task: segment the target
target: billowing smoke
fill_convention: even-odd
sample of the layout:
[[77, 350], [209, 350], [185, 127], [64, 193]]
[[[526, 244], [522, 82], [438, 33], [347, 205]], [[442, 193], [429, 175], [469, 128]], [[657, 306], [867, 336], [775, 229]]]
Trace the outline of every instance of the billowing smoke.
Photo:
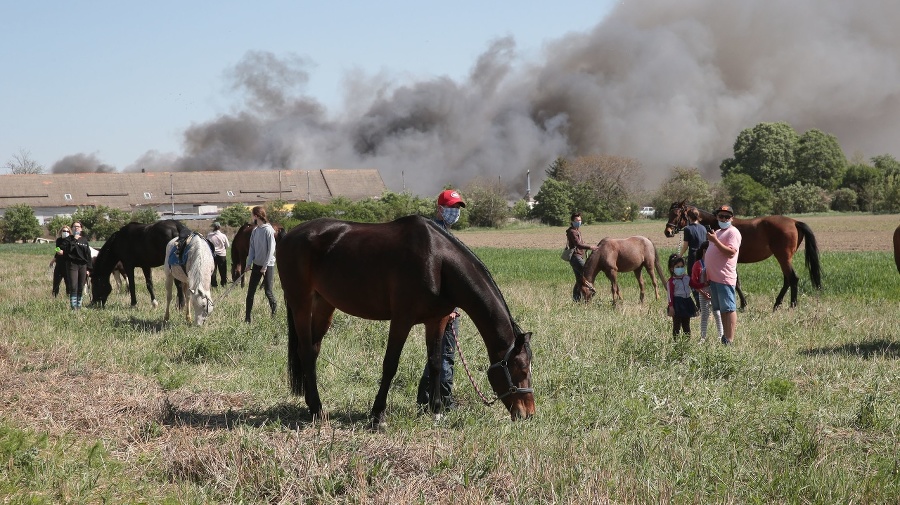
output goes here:
[[51, 172], [60, 174], [69, 173], [112, 173], [116, 171], [114, 166], [102, 163], [96, 155], [79, 153], [79, 154], [70, 155], [66, 156], [54, 163], [51, 168]]
[[279, 58], [267, 53], [249, 53], [228, 73], [236, 89], [245, 91], [246, 101], [237, 111], [191, 127], [184, 134], [184, 155], [175, 156], [149, 152], [127, 170], [205, 170], [378, 168], [391, 190], [409, 189], [418, 194], [434, 193], [446, 183], [462, 186], [474, 176], [500, 177], [514, 192], [521, 193], [526, 169], [537, 184], [549, 163], [558, 156], [605, 154], [637, 158], [644, 166], [646, 183], [653, 188], [676, 166], [696, 166], [716, 180], [720, 161], [732, 155], [732, 144], [740, 130], [767, 121], [787, 121], [801, 133], [812, 127], [836, 135], [847, 155], [895, 154], [900, 129], [900, 32], [895, 25], [900, 16], [900, 3], [892, 0], [758, 0], [751, 2], [708, 0], [655, 0], [621, 3], [589, 33], [573, 33], [547, 44], [539, 61], [522, 61], [511, 38], [495, 40], [473, 65], [469, 76], [460, 82], [442, 77], [420, 82], [395, 82], [382, 76], [348, 75], [344, 110], [332, 115], [318, 102], [302, 93], [309, 76], [305, 62], [295, 57]]

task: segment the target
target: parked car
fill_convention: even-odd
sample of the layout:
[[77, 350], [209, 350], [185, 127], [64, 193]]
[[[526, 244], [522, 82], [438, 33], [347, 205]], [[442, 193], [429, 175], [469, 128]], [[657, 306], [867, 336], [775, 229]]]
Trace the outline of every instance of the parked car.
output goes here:
[[639, 213], [642, 217], [648, 218], [652, 218], [655, 217], [655, 209], [654, 207], [644, 206], [646, 207], [642, 207]]

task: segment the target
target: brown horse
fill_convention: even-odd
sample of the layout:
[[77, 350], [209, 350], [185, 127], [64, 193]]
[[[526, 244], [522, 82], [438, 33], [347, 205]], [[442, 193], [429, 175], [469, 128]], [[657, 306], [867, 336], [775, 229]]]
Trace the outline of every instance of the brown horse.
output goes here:
[[[821, 289], [821, 271], [817, 243], [812, 231], [806, 223], [784, 216], [776, 215], [746, 219], [733, 218], [733, 225], [740, 231], [742, 239], [738, 257], [738, 263], [755, 263], [766, 259], [774, 255], [780, 264], [783, 275], [783, 285], [775, 300], [773, 311], [780, 306], [789, 287], [791, 291], [790, 306], [794, 308], [797, 304], [798, 277], [792, 265], [792, 258], [805, 238], [805, 260], [814, 288]], [[689, 207], [682, 201], [672, 203], [664, 232], [667, 237], [672, 237], [688, 224], [686, 213]], [[718, 229], [717, 217], [711, 213], [698, 209], [700, 216], [700, 223]], [[745, 298], [738, 281], [737, 291], [743, 309], [746, 305]]]
[[[250, 238], [252, 231], [255, 227], [253, 224], [245, 223], [237, 231], [231, 243], [232, 270], [231, 270], [232, 282], [236, 282], [240, 277], [240, 284], [243, 289], [245, 280], [243, 276], [250, 245]], [[281, 224], [271, 223], [275, 231], [276, 244], [284, 235], [285, 231]]]
[[[322, 405], [317, 387], [316, 364], [323, 337], [331, 325], [335, 309], [369, 320], [391, 320], [380, 385], [370, 415], [373, 428], [383, 426], [389, 386], [397, 370], [402, 349], [413, 326], [424, 323], [431, 377], [440, 377], [440, 345], [442, 332], [454, 307], [462, 308], [475, 324], [485, 343], [491, 364], [487, 371], [490, 384], [507, 408], [513, 420], [532, 416], [535, 410], [531, 378], [530, 333], [523, 332], [513, 320], [504, 298], [484, 264], [462, 243], [430, 220], [419, 216], [409, 216], [384, 224], [354, 223], [325, 218], [309, 221], [290, 230], [276, 247], [276, 258], [288, 315], [288, 366], [292, 391], [303, 396], [312, 416], [320, 416]], [[438, 381], [433, 381], [430, 410], [437, 416], [443, 409]]]
[[585, 302], [590, 301], [593, 291], [590, 287], [593, 283], [599, 271], [603, 271], [611, 283], [612, 300], [613, 304], [622, 299], [617, 280], [618, 273], [633, 271], [640, 287], [640, 302], [643, 303], [645, 295], [645, 286], [642, 276], [643, 268], [647, 271], [654, 289], [657, 301], [659, 296], [656, 274], [663, 280], [665, 276], [660, 264], [656, 248], [648, 238], [641, 236], [634, 236], [624, 239], [604, 238], [598, 244], [598, 250], [592, 253], [585, 263], [583, 277], [586, 284], [582, 288], [582, 295]]
[[900, 271], [900, 226], [898, 226], [894, 233], [893, 238], [893, 242], [895, 262], [899, 273]]

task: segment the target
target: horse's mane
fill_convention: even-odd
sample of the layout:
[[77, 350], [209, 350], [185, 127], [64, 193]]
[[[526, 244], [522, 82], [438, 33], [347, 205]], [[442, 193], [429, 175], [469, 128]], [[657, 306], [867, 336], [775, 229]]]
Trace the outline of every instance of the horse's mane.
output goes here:
[[512, 315], [504, 296], [489, 270], [480, 258], [464, 243], [448, 231], [438, 225], [432, 220], [422, 216], [428, 223], [446, 236], [450, 241], [458, 246], [468, 257], [473, 263], [479, 267], [499, 295], [499, 297], [502, 302], [517, 335], [525, 333], [517, 324]]
[[192, 232], [190, 243], [186, 245], [191, 249], [187, 253], [189, 257], [193, 253], [195, 261], [191, 262], [191, 268], [185, 270], [189, 280], [188, 284], [188, 288], [200, 288], [205, 286], [204, 281], [210, 280], [206, 275], [202, 275], [201, 264], [203, 257], [200, 249], [192, 252], [193, 248], [200, 248], [208, 247], [212, 251], [212, 245], [201, 235], [195, 232]]

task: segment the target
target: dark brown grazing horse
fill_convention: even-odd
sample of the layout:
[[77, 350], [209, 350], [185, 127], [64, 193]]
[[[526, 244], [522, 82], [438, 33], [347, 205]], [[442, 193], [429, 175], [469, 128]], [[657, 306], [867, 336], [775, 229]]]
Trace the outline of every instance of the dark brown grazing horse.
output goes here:
[[899, 273], [900, 271], [900, 226], [898, 226], [894, 233], [893, 237], [894, 259]]
[[[783, 285], [775, 300], [773, 311], [780, 306], [789, 287], [791, 291], [790, 306], [794, 308], [797, 304], [798, 277], [792, 265], [792, 258], [805, 238], [805, 261], [813, 284], [816, 289], [821, 289], [821, 270], [817, 243], [812, 231], [805, 223], [780, 215], [775, 215], [748, 219], [733, 218], [733, 224], [741, 233], [742, 239], [738, 257], [738, 263], [755, 263], [766, 259], [774, 255], [780, 264], [783, 275]], [[690, 207], [682, 200], [671, 204], [665, 229], [665, 237], [672, 237], [688, 224], [686, 213]], [[711, 213], [698, 209], [700, 216], [700, 223], [718, 229], [717, 217]], [[745, 298], [738, 282], [737, 289], [742, 309], [746, 306]]]
[[[104, 306], [112, 289], [110, 282], [110, 276], [117, 263], [121, 262], [127, 277], [132, 307], [137, 304], [134, 279], [134, 270], [137, 266], [142, 269], [153, 306], [158, 305], [153, 288], [151, 268], [164, 265], [166, 246], [171, 239], [179, 236], [179, 232], [187, 228], [178, 220], [162, 220], [151, 224], [144, 224], [133, 222], [125, 225], [109, 237], [102, 247], [93, 265], [92, 284], [92, 303]], [[177, 286], [179, 308], [184, 301], [180, 282]]]
[[[475, 324], [485, 343], [491, 365], [487, 371], [489, 383], [507, 408], [513, 420], [531, 417], [535, 411], [533, 391], [531, 387], [531, 333], [524, 333], [513, 320], [504, 297], [484, 264], [462, 243], [430, 220], [420, 216], [407, 216], [385, 224], [354, 223], [325, 218], [309, 221], [290, 230], [276, 247], [276, 258], [288, 315], [288, 366], [292, 392], [304, 396], [310, 413], [319, 417], [322, 406], [317, 386], [316, 363], [323, 337], [331, 325], [335, 309], [369, 320], [390, 320], [389, 336], [382, 368], [381, 383], [370, 414], [373, 429], [383, 426], [388, 390], [397, 369], [402, 349], [413, 326], [424, 323], [431, 377], [440, 377], [440, 343], [443, 330], [454, 307], [462, 308]], [[443, 409], [438, 381], [432, 381], [431, 410], [437, 417]]]
[[[239, 228], [231, 242], [231, 254], [232, 264], [231, 275], [234, 283], [239, 277], [242, 289], [245, 284], [245, 276], [242, 276], [249, 252], [250, 242], [250, 238], [252, 231], [255, 226], [249, 223], [245, 223]], [[279, 224], [271, 223], [275, 231], [276, 244], [284, 236], [285, 232], [284, 228]]]
[[585, 302], [589, 302], [593, 294], [589, 286], [593, 284], [598, 272], [602, 271], [611, 282], [612, 302], [623, 299], [620, 292], [617, 277], [619, 272], [628, 272], [633, 271], [640, 287], [640, 302], [643, 303], [645, 295], [645, 286], [642, 276], [643, 269], [647, 271], [655, 291], [656, 300], [660, 299], [656, 277], [657, 273], [662, 281], [666, 278], [659, 262], [657, 250], [650, 239], [642, 236], [633, 236], [625, 239], [603, 238], [598, 244], [598, 250], [593, 252], [586, 261], [583, 273], [584, 282], [590, 283], [582, 287], [582, 295]]

